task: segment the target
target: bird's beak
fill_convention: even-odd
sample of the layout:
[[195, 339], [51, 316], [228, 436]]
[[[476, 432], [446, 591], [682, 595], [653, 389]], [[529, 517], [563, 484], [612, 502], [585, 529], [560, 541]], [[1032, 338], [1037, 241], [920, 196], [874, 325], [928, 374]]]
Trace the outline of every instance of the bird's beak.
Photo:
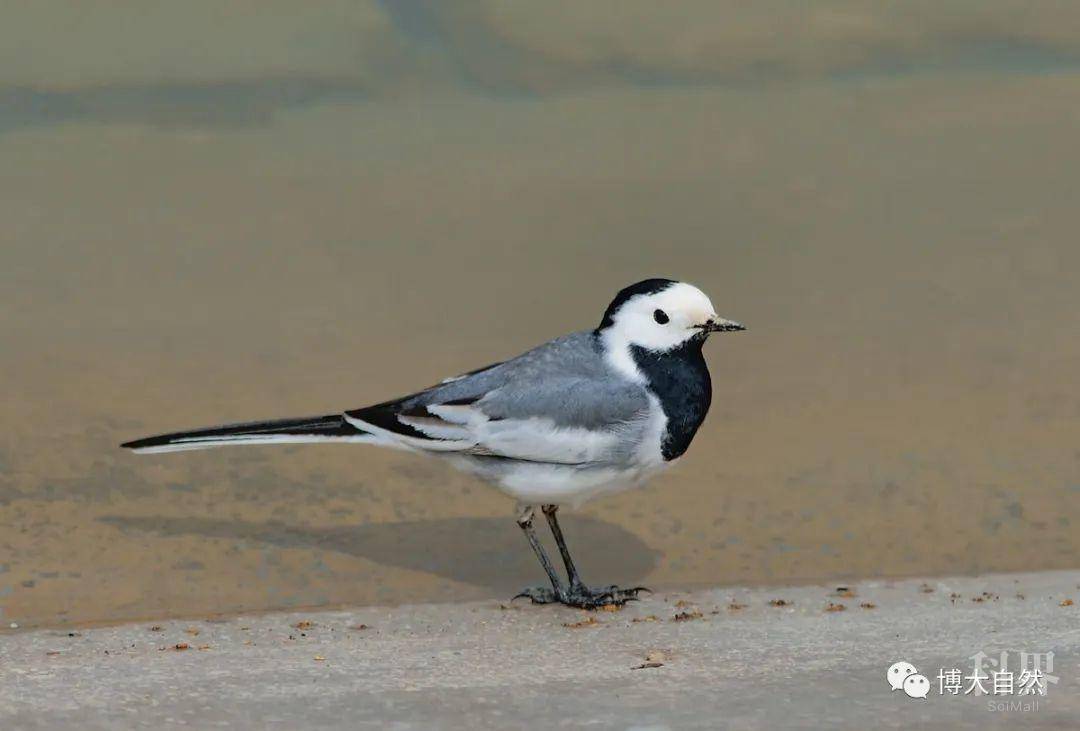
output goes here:
[[699, 326], [704, 333], [721, 332], [730, 332], [747, 330], [744, 326], [734, 321], [718, 317], [712, 317], [704, 324]]

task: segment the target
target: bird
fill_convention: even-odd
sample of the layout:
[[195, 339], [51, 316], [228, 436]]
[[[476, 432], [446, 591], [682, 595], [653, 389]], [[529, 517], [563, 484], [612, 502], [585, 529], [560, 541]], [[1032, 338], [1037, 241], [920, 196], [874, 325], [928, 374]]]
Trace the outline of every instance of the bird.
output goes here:
[[[526, 588], [516, 596], [540, 604], [560, 604], [589, 610], [633, 601], [645, 587], [589, 586], [582, 581], [556, 516], [560, 506], [579, 507], [588, 500], [644, 484], [646, 480], [682, 458], [708, 413], [713, 391], [702, 347], [711, 334], [746, 330], [742, 324], [718, 316], [709, 298], [692, 284], [664, 278], [650, 278], [621, 289], [608, 305], [597, 327], [554, 338], [520, 355], [446, 379], [414, 393], [372, 405], [321, 416], [248, 422], [163, 434], [124, 443], [122, 447], [145, 454], [239, 445], [336, 442], [370, 444], [436, 456], [498, 488], [517, 501], [516, 520], [552, 585]], [[545, 517], [561, 556], [568, 579], [564, 582], [537, 537], [533, 525], [538, 506]]]

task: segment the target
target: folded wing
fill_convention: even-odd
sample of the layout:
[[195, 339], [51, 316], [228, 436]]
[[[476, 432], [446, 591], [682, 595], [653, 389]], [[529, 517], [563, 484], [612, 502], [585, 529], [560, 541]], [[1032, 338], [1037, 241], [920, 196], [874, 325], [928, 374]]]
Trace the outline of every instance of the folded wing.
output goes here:
[[598, 357], [584, 333], [556, 341], [516, 359], [397, 400], [345, 412], [344, 419], [354, 427], [415, 449], [559, 464], [586, 465], [613, 461], [635, 444], [649, 414], [650, 402], [645, 388], [613, 376]]

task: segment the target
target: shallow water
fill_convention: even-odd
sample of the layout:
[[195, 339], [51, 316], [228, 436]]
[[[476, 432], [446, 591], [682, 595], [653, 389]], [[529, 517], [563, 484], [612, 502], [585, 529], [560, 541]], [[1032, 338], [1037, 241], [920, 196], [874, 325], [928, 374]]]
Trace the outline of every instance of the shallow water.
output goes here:
[[[689, 29], [676, 18], [535, 17], [536, 10], [426, 3], [321, 4], [300, 15], [270, 12], [211, 18], [211, 5], [134, 16], [125, 2], [86, 14], [77, 36], [57, 37], [49, 18], [73, 12], [63, 2], [14, 11], [0, 42], [0, 299], [0, 414], [0, 608], [20, 626], [329, 604], [502, 597], [542, 578], [500, 494], [431, 460], [355, 446], [253, 447], [141, 457], [117, 450], [118, 442], [155, 432], [230, 421], [321, 413], [364, 405], [513, 354], [559, 333], [594, 326], [617, 288], [650, 275], [688, 279], [708, 291], [721, 313], [751, 327], [706, 346], [717, 392], [712, 412], [684, 460], [645, 489], [592, 503], [565, 527], [587, 579], [665, 586], [1076, 567], [1080, 541], [1071, 523], [1080, 507], [1080, 296], [1076, 289], [1080, 99], [1079, 44], [1056, 19], [1000, 1], [952, 14], [916, 2], [868, 9], [823, 3], [834, 14], [796, 23], [779, 3], [754, 13], [709, 3]], [[59, 54], [44, 60], [31, 49], [56, 41]], [[713, 25], [722, 9], [740, 22]]]

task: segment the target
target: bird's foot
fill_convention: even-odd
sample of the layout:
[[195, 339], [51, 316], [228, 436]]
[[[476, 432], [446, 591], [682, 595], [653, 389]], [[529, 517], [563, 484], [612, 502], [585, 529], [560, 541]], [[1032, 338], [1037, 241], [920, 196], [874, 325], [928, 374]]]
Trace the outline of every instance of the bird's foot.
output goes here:
[[524, 590], [513, 598], [529, 598], [533, 604], [544, 604], [557, 603], [581, 609], [598, 609], [609, 605], [622, 606], [629, 601], [638, 600], [638, 594], [643, 591], [652, 592], [647, 587], [637, 587], [624, 589], [614, 585], [600, 588], [590, 588], [581, 583], [564, 589], [555, 590], [543, 587], [531, 587]]
[[543, 604], [560, 603], [559, 595], [553, 589], [542, 587], [529, 587], [516, 594], [511, 601], [521, 598], [528, 598], [534, 604]]
[[607, 606], [612, 605], [621, 607], [630, 601], [636, 601], [640, 592], [653, 593], [649, 588], [641, 586], [623, 589], [615, 585], [605, 587], [591, 588], [581, 584], [569, 588], [562, 603], [582, 609], [596, 609]]

